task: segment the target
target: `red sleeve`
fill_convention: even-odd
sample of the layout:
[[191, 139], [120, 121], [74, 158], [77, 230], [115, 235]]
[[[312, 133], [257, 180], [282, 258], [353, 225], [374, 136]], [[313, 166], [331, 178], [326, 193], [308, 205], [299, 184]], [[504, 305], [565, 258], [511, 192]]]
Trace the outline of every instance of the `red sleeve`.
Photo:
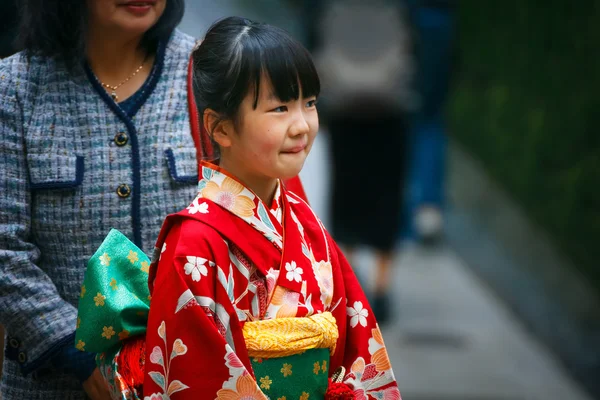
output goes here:
[[340, 299], [340, 303], [333, 313], [338, 323], [340, 335], [338, 347], [332, 361], [331, 366], [343, 366], [346, 372], [344, 382], [354, 390], [355, 399], [384, 399], [389, 400], [400, 399], [400, 395], [383, 339], [372, 310], [354, 272], [342, 252], [333, 240], [329, 237], [334, 275], [334, 299]]
[[251, 371], [247, 357], [242, 362], [235, 352], [236, 347], [241, 354], [246, 354], [243, 338], [234, 308], [222, 283], [230, 264], [227, 246], [221, 237], [211, 228], [197, 221], [184, 221], [173, 226], [165, 239], [154, 283], [147, 332], [144, 395], [151, 400], [169, 398], [174, 400], [208, 398], [212, 399], [237, 393], [238, 387], [251, 387], [256, 385], [249, 371]]

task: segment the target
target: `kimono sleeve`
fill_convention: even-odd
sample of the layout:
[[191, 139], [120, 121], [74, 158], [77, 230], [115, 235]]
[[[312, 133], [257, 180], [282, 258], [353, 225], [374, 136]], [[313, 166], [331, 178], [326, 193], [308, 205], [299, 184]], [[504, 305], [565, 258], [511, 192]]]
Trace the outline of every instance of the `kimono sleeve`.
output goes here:
[[234, 307], [222, 283], [230, 264], [227, 244], [217, 232], [201, 222], [190, 220], [176, 223], [165, 237], [153, 285], [147, 332], [144, 390], [145, 399], [154, 400], [168, 398], [175, 400], [233, 398], [235, 394], [256, 393], [258, 399], [263, 397], [250, 372], [249, 360], [242, 361], [236, 354], [236, 350], [245, 355], [246, 350], [241, 330]]
[[335, 355], [332, 365], [342, 365], [345, 370], [345, 377], [343, 382], [352, 388], [356, 399], [382, 399], [389, 400], [401, 398], [380, 329], [365, 295], [351, 267], [342, 252], [333, 240], [329, 238], [333, 264], [337, 264], [334, 276], [334, 285], [338, 290], [333, 297], [341, 297], [342, 301], [334, 313], [339, 326], [340, 336], [338, 347], [341, 351]]

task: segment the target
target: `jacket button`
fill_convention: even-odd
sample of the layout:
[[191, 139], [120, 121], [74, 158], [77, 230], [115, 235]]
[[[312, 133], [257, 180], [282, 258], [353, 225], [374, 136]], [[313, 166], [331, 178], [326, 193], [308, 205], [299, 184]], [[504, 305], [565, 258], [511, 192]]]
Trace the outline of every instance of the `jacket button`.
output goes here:
[[27, 357], [25, 353], [24, 352], [20, 352], [18, 355], [18, 359], [19, 363], [23, 364], [24, 363], [27, 361]]
[[128, 140], [128, 135], [124, 132], [120, 132], [116, 134], [114, 138], [114, 141], [117, 146], [121, 147], [127, 144]]
[[130, 187], [126, 184], [121, 184], [117, 189], [117, 193], [119, 197], [124, 198], [130, 197], [131, 191]]
[[11, 347], [16, 349], [20, 347], [20, 344], [18, 340], [13, 338], [12, 338], [10, 339], [9, 340], [9, 344]]

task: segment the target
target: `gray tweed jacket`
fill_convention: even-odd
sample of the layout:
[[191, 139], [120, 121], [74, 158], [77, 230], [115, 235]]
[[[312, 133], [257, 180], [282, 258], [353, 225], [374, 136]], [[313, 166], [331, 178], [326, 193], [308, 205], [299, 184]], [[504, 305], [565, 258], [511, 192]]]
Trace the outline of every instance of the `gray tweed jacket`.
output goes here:
[[87, 262], [111, 228], [118, 228], [150, 256], [164, 217], [185, 207], [196, 195], [197, 169], [194, 144], [190, 132], [186, 85], [187, 66], [194, 39], [176, 30], [168, 42], [159, 47], [156, 64], [140, 106], [131, 118], [120, 109], [103, 90], [89, 69], [82, 67], [70, 73], [61, 61], [33, 56], [29, 61], [22, 53], [0, 61], [0, 323], [7, 328], [7, 341], [1, 391], [3, 400], [61, 400], [86, 398], [77, 380], [52, 368], [46, 360], [56, 349], [73, 339], [80, 288]]

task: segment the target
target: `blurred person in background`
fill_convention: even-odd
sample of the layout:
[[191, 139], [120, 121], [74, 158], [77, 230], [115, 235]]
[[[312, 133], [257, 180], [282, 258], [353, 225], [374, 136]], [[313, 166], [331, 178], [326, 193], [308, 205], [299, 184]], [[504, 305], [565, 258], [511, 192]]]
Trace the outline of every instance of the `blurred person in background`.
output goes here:
[[399, 225], [407, 154], [408, 112], [413, 101], [410, 87], [412, 71], [409, 30], [399, 1], [331, 1], [322, 9], [315, 35], [309, 31], [309, 43], [315, 51], [318, 68], [323, 80], [322, 103], [325, 115], [324, 120], [330, 134], [333, 163], [333, 180], [331, 209], [333, 234], [335, 239], [342, 244], [350, 261], [356, 247], [364, 245], [374, 249], [376, 254], [372, 306], [379, 321], [384, 322], [389, 316], [388, 284]]
[[8, 332], [0, 397], [5, 400], [70, 399], [107, 399], [108, 392], [95, 363], [94, 355], [74, 349], [77, 308], [86, 263], [112, 227], [119, 229], [149, 255], [152, 250], [164, 217], [185, 207], [196, 194], [197, 174], [196, 150], [190, 131], [186, 84], [188, 63], [195, 40], [175, 29], [183, 14], [183, 0], [138, 0], [132, 3], [121, 0], [26, 0], [20, 30], [24, 51], [0, 61], [0, 322]]
[[413, 233], [420, 239], [427, 243], [433, 243], [442, 237], [443, 225], [444, 188], [446, 161], [447, 136], [443, 113], [448, 91], [451, 68], [451, 61], [454, 31], [454, 10], [456, 5], [454, 0], [409, 0], [411, 18], [416, 37], [415, 41], [417, 58], [416, 88], [420, 97], [419, 106], [411, 123], [411, 148], [413, 155], [411, 163], [410, 184], [410, 194], [407, 202], [408, 214], [413, 216], [412, 227]]

